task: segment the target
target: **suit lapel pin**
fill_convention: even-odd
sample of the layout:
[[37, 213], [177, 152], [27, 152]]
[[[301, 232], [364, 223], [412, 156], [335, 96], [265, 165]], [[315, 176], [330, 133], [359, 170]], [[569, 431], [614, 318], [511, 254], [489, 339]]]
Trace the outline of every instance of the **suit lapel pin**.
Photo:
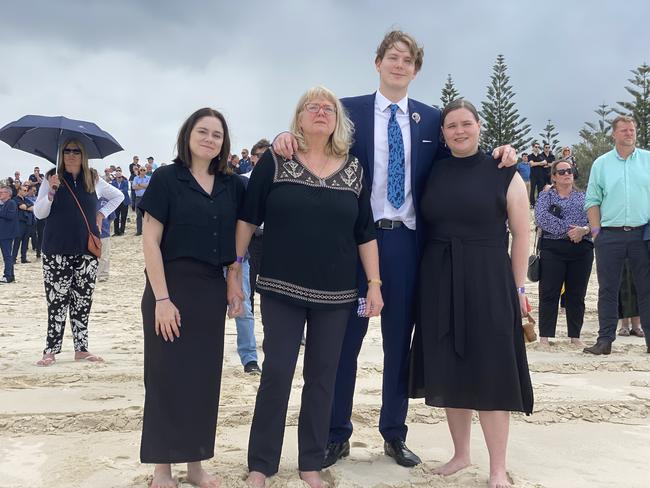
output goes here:
[[412, 114], [412, 118], [415, 122], [417, 124], [419, 123], [421, 118], [419, 113], [415, 112]]

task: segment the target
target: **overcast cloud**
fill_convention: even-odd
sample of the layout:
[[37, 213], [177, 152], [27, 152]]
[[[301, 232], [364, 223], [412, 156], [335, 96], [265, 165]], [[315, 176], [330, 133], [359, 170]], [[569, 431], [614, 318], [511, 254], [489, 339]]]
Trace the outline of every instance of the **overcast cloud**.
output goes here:
[[[224, 112], [231, 130], [234, 153], [286, 128], [298, 97], [310, 86], [323, 83], [340, 96], [372, 93], [379, 83], [373, 62], [376, 46], [387, 31], [398, 27], [413, 34], [425, 47], [424, 65], [408, 95], [427, 103], [437, 104], [447, 73], [451, 73], [461, 94], [477, 104], [483, 100], [496, 55], [504, 54], [520, 112], [532, 125], [535, 136], [550, 118], [556, 124], [563, 144], [574, 143], [585, 120], [594, 120], [593, 109], [602, 102], [612, 105], [629, 97], [624, 89], [631, 70], [648, 60], [650, 41], [648, 23], [650, 4], [647, 0], [612, 1], [520, 0], [435, 2], [431, 1], [222, 1], [177, 0], [147, 1], [46, 0], [0, 1], [0, 126], [27, 114], [60, 115], [93, 121], [115, 136], [126, 150], [110, 157], [99, 165], [127, 164], [135, 153], [142, 159], [152, 154], [158, 162], [171, 160], [178, 128], [186, 117], [198, 107], [211, 106]], [[47, 169], [50, 163], [0, 144], [0, 179], [17, 169], [28, 175], [35, 164]]]

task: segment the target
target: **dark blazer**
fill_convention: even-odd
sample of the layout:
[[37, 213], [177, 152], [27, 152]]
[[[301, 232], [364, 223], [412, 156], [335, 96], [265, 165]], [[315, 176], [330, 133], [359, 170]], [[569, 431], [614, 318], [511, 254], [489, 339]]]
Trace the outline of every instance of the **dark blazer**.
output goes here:
[[[418, 243], [422, 246], [424, 239], [424, 235], [420, 209], [420, 200], [430, 171], [435, 160], [447, 157], [449, 153], [441, 143], [440, 135], [441, 113], [439, 109], [409, 98], [408, 103], [410, 117], [411, 155], [411, 187], [416, 216], [416, 232]], [[371, 189], [374, 170], [374, 119], [375, 93], [367, 95], [340, 99], [355, 127], [354, 140], [351, 152], [360, 162], [364, 168], [364, 175], [367, 183]]]
[[4, 205], [0, 205], [0, 240], [13, 239], [19, 235], [18, 211], [16, 203], [12, 198], [4, 203]]

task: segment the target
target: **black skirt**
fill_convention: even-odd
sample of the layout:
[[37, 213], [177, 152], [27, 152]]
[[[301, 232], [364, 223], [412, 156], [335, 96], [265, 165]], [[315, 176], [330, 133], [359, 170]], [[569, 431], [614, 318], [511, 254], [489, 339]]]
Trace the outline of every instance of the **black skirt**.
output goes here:
[[223, 357], [226, 304], [226, 288], [222, 268], [191, 259], [179, 259], [164, 264], [166, 282], [171, 300], [180, 311], [181, 319], [180, 337], [169, 343], [155, 333], [155, 299], [148, 278], [141, 304], [144, 334], [144, 366], [145, 402], [140, 456], [142, 463], [168, 464], [200, 461], [213, 458]]

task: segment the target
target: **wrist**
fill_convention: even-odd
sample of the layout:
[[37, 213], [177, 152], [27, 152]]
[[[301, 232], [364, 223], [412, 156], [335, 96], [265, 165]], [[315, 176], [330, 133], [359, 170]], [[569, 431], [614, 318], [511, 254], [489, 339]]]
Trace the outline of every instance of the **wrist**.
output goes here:
[[170, 300], [169, 296], [164, 297], [159, 299], [155, 299], [156, 303]]
[[526, 292], [525, 286], [519, 286], [521, 287], [517, 287], [517, 290], [518, 294], [525, 294]]
[[375, 285], [381, 287], [383, 283], [382, 280], [378, 279], [368, 279], [367, 282], [368, 286], [373, 285]]
[[593, 237], [594, 237], [600, 233], [601, 227], [591, 227], [591, 233]]

